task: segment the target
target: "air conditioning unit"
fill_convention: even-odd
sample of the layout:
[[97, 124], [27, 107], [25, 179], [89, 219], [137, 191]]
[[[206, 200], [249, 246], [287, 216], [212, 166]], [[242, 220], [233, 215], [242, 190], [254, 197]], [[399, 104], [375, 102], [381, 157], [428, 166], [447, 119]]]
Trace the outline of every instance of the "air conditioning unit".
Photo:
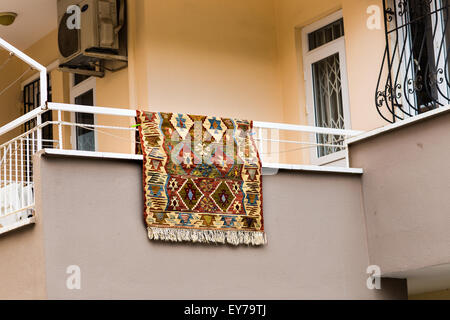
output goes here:
[[[57, 4], [58, 10], [58, 44], [60, 55], [60, 68], [69, 72], [102, 76], [104, 71], [104, 67], [105, 61], [109, 62], [113, 61], [126, 62], [126, 56], [123, 55], [124, 45], [120, 38], [121, 34], [124, 38], [124, 33], [119, 32], [123, 29], [125, 17], [125, 0], [58, 0]], [[72, 8], [68, 10], [72, 6], [77, 6], [76, 11]], [[76, 25], [76, 21], [80, 21], [79, 28]]]

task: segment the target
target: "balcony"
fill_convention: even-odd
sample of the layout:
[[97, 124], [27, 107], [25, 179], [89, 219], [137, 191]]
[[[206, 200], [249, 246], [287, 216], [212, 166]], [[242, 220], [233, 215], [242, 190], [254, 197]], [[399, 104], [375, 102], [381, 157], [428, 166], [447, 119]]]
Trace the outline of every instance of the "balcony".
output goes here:
[[[132, 126], [124, 127], [115, 125], [114, 118], [109, 125], [87, 124], [72, 122], [62, 121], [63, 113], [77, 113], [129, 118], [127, 123], [132, 123], [137, 111], [126, 109], [96, 107], [55, 103], [47, 103], [42, 107], [37, 109], [0, 128], [0, 135], [7, 135], [13, 130], [28, 122], [41, 123], [30, 130], [0, 145], [1, 163], [0, 173], [2, 184], [0, 191], [0, 200], [2, 211], [0, 215], [0, 219], [12, 219], [16, 218], [18, 226], [22, 226], [25, 222], [32, 223], [34, 218], [33, 213], [34, 209], [33, 156], [39, 152], [49, 155], [74, 156], [100, 158], [138, 160], [142, 161], [142, 155], [133, 153], [104, 152], [75, 150], [71, 148], [71, 144], [64, 144], [63, 132], [67, 128], [81, 128], [109, 138], [113, 143], [124, 139], [129, 142], [129, 150], [138, 142], [134, 140], [137, 129]], [[279, 169], [287, 169], [326, 172], [338, 172], [356, 174], [360, 174], [363, 170], [350, 168], [343, 166], [322, 166], [297, 163], [286, 163], [272, 162], [278, 155], [280, 144], [295, 146], [293, 151], [309, 148], [319, 148], [323, 147], [337, 149], [341, 152], [346, 149], [343, 144], [314, 143], [310, 141], [279, 139], [279, 136], [289, 132], [300, 133], [300, 136], [317, 135], [350, 137], [360, 133], [356, 131], [262, 122], [254, 122], [254, 135], [259, 147], [259, 151], [262, 156], [264, 168], [268, 174], [275, 173]], [[56, 127], [57, 136], [55, 140], [40, 139], [41, 133], [47, 127]], [[56, 112], [58, 120], [42, 122], [42, 117], [48, 112]], [[5, 223], [7, 232], [11, 229], [11, 223]], [[272, 136], [271, 131], [276, 131], [276, 139]], [[121, 133], [125, 132], [128, 136], [121, 135], [116, 132]]]
[[[1, 274], [6, 275], [0, 287], [0, 297], [17, 298], [140, 298], [159, 299], [163, 298], [344, 299], [405, 299], [409, 295], [449, 288], [450, 275], [447, 232], [450, 206], [447, 195], [449, 191], [448, 142], [449, 107], [443, 102], [428, 112], [404, 113], [406, 103], [388, 88], [399, 88], [393, 81], [396, 69], [385, 70], [388, 63], [383, 64], [380, 80], [379, 111], [392, 124], [367, 132], [261, 121], [254, 121], [254, 135], [264, 166], [264, 209], [269, 245], [258, 249], [159, 243], [148, 242], [142, 219], [142, 156], [135, 152], [135, 111], [125, 106], [112, 108], [49, 101], [45, 96], [48, 91], [47, 69], [5, 42], [0, 40], [0, 45], [39, 72], [40, 95], [36, 107], [0, 128], [0, 232]], [[65, 285], [67, 266], [79, 265], [83, 273], [82, 291], [69, 291]], [[378, 265], [382, 271], [382, 290], [369, 290], [366, 286], [368, 265]], [[75, 139], [78, 131], [96, 137], [89, 147]], [[257, 97], [257, 89], [240, 101], [275, 101], [276, 94], [269, 95], [273, 100]], [[172, 86], [156, 86], [158, 78], [151, 87], [172, 92]], [[369, 73], [352, 73], [354, 83], [361, 74], [366, 78]], [[144, 50], [140, 62], [147, 61], [150, 54]], [[258, 77], [261, 68], [252, 64], [251, 68]], [[256, 88], [266, 88], [265, 76]], [[111, 90], [108, 84], [102, 83], [107, 96]], [[366, 110], [358, 107], [351, 110], [354, 114]], [[386, 18], [391, 14], [386, 6]], [[267, 78], [273, 75], [271, 66]]]
[[[40, 97], [39, 107], [14, 120], [0, 128], [0, 139], [7, 141], [0, 145], [0, 234], [35, 222], [35, 194], [33, 158], [38, 152], [50, 155], [59, 155], [117, 159], [142, 160], [142, 155], [128, 152], [136, 148], [136, 128], [132, 125], [136, 116], [136, 110], [47, 102], [47, 94], [36, 94]], [[286, 169], [357, 174], [363, 173], [361, 169], [355, 169], [347, 167], [345, 139], [363, 133], [359, 131], [264, 122], [254, 122], [254, 134], [266, 173], [275, 173], [280, 169]], [[40, 92], [48, 93], [47, 69], [5, 41], [0, 38], [0, 46], [40, 72]], [[78, 145], [72, 141], [74, 133], [80, 129], [103, 139], [101, 148], [107, 151], [94, 151], [78, 150]], [[325, 153], [329, 154], [321, 159], [332, 157], [331, 164], [323, 166], [309, 164], [308, 154]], [[77, 121], [75, 115], [89, 115], [93, 119], [99, 115], [108, 117], [108, 121], [100, 124], [84, 123]], [[118, 143], [124, 143], [125, 147], [123, 152], [110, 152], [107, 147]], [[7, 137], [12, 135], [26, 123], [27, 130], [8, 141]], [[49, 139], [42, 138], [45, 129], [53, 133]], [[303, 162], [291, 162], [295, 157], [298, 153]], [[280, 159], [291, 160], [281, 164]], [[56, 119], [43, 122], [43, 119], [52, 119]], [[126, 127], [117, 124], [126, 123]], [[69, 118], [73, 121], [62, 121]], [[326, 159], [321, 161], [327, 163]]]

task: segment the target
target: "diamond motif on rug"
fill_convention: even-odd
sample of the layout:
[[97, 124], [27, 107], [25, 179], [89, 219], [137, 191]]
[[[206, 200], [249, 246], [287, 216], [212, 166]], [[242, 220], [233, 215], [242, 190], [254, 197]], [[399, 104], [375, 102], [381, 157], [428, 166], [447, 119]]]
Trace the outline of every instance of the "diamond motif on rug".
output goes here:
[[190, 178], [183, 186], [179, 192], [179, 194], [182, 200], [187, 207], [191, 210], [195, 207], [200, 200], [203, 195], [202, 194], [195, 184]]
[[213, 198], [215, 202], [223, 212], [226, 212], [230, 205], [236, 197], [234, 195], [228, 186], [225, 182], [222, 182], [215, 191], [212, 195], [212, 199]]

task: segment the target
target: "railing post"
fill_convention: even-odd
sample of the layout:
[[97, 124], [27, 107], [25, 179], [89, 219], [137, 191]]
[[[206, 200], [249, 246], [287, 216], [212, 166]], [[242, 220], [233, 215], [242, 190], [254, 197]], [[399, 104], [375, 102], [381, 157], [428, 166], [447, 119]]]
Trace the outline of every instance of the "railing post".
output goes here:
[[20, 158], [21, 168], [20, 172], [21, 176], [20, 182], [21, 190], [21, 204], [23, 208], [25, 206], [24, 189], [25, 185], [24, 176], [24, 169], [25, 171], [24, 164], [24, 157], [23, 146], [24, 142], [23, 139], [20, 139], [20, 149], [21, 147]]
[[62, 117], [61, 110], [58, 110], [58, 137], [59, 149], [63, 150], [63, 144], [62, 131], [62, 127], [61, 123], [62, 121]]
[[[39, 71], [40, 77], [40, 105], [41, 111], [45, 109], [48, 96], [47, 73], [47, 69], [43, 66], [28, 56], [24, 53], [7, 42], [0, 37], [0, 47], [12, 53], [17, 57], [29, 65], [35, 70]], [[42, 131], [39, 127], [37, 134], [37, 149], [38, 151], [42, 149]], [[40, 113], [37, 117], [37, 126], [41, 125], [42, 121]]]
[[37, 151], [40, 151], [42, 148], [42, 128], [38, 127], [42, 124], [42, 116], [39, 114], [37, 117], [37, 127], [38, 125], [37, 134]]
[[15, 160], [14, 158], [15, 164], [15, 183], [14, 188], [15, 206], [16, 204], [15, 210], [18, 210], [20, 206], [19, 205], [19, 192], [18, 175], [18, 156], [17, 139], [14, 143], [14, 154]]
[[[40, 70], [40, 106], [42, 110], [45, 110], [47, 107], [48, 86], [47, 83], [47, 72], [46, 68]], [[37, 120], [37, 124], [38, 128], [37, 133], [37, 151], [40, 151], [42, 148], [42, 129], [40, 126], [42, 123], [42, 115], [38, 113]]]
[[344, 137], [344, 141], [343, 145], [345, 150], [345, 155], [346, 167], [349, 168], [350, 168], [349, 152], [347, 140], [347, 137]]
[[6, 214], [7, 210], [7, 203], [6, 188], [7, 182], [6, 184], [7, 179], [6, 172], [7, 172], [6, 168], [7, 156], [7, 149], [6, 145], [3, 149], [3, 158], [2, 156], [3, 162], [3, 201], [4, 199], [3, 204], [4, 212], [2, 213]]
[[263, 160], [263, 130], [260, 126], [258, 130], [259, 142], [259, 155], [262, 162]]

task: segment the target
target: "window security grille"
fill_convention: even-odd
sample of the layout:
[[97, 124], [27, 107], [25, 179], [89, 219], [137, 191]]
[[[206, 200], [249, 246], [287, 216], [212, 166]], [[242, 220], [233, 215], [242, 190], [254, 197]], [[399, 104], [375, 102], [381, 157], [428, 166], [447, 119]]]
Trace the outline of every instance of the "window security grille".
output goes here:
[[450, 47], [449, 0], [383, 0], [386, 47], [376, 89], [375, 101], [377, 110], [382, 118], [391, 123], [449, 104], [450, 100], [449, 51]]
[[[37, 79], [24, 86], [23, 92], [24, 110], [24, 114], [25, 114], [39, 107], [40, 97], [40, 79]], [[29, 174], [32, 175], [32, 166], [28, 162], [32, 160], [33, 150], [37, 149], [37, 141], [30, 141], [26, 140], [23, 152], [23, 159], [24, 167], [30, 170]], [[53, 148], [53, 130], [52, 125], [46, 125], [42, 130], [42, 148]], [[36, 126], [36, 120], [32, 120], [24, 123], [24, 132], [28, 132]], [[48, 101], [52, 102], [52, 92], [50, 74], [47, 75], [48, 91]], [[48, 121], [52, 121], [52, 112], [47, 112], [42, 115], [42, 124]]]
[[[315, 122], [315, 126], [331, 128], [345, 129], [343, 106], [341, 71], [341, 64], [339, 52], [324, 46], [344, 36], [344, 26], [342, 18], [327, 25], [308, 34], [308, 47], [309, 51], [315, 50], [327, 53], [325, 58], [314, 62], [308, 67], [312, 67], [312, 80]], [[339, 136], [331, 135], [318, 134], [315, 139], [319, 145], [317, 148], [317, 157], [319, 158], [342, 150], [343, 139]]]

